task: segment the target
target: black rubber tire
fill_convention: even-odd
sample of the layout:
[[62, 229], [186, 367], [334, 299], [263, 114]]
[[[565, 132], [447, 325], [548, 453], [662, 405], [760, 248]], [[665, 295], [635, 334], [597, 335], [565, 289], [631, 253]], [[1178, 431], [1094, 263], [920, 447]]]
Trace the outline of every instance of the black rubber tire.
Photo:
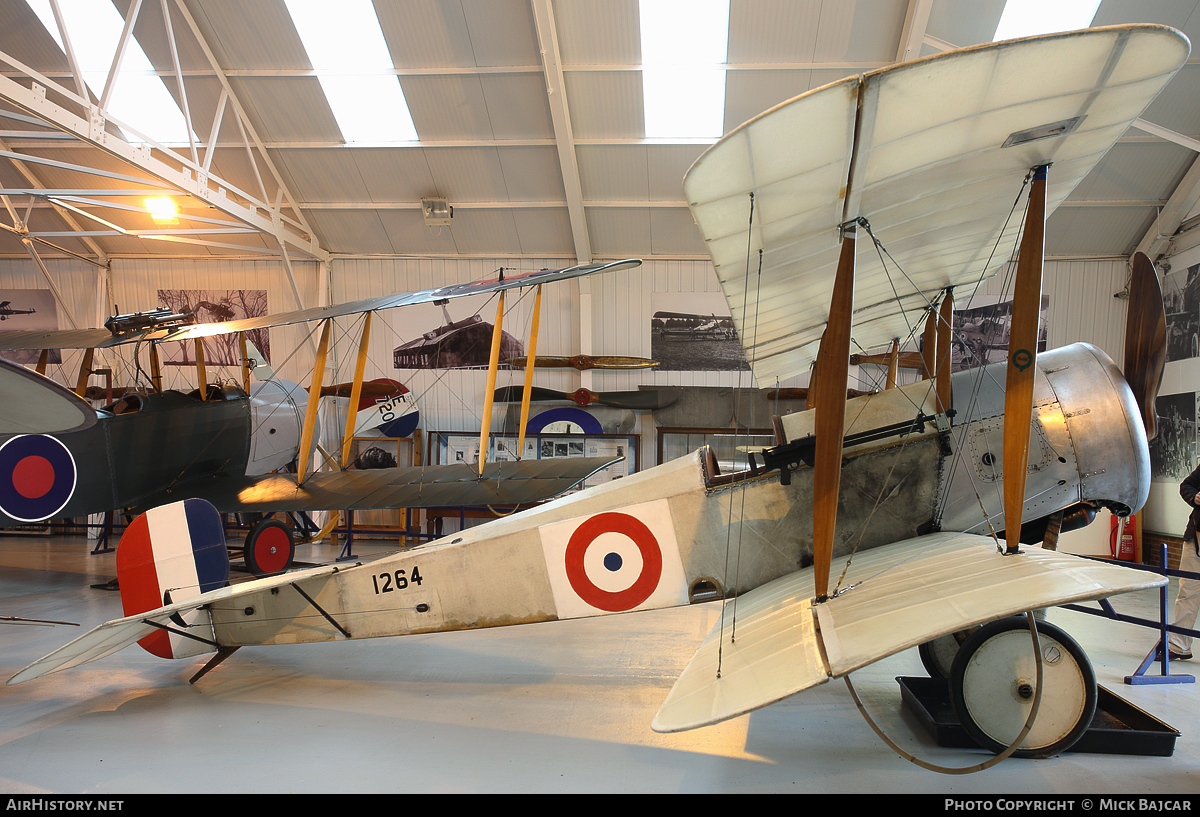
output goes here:
[[[981, 746], [997, 755], [1007, 748], [1023, 727], [1033, 703], [1036, 662], [1027, 619], [1023, 616], [1001, 619], [984, 625], [961, 645], [953, 665], [950, 680], [951, 702], [963, 728]], [[1089, 728], [1096, 708], [1098, 692], [1092, 664], [1078, 643], [1060, 628], [1041, 620], [1037, 625], [1043, 660], [1043, 689], [1038, 715], [1029, 734], [1013, 757], [1048, 757], [1070, 749]]]
[[953, 661], [962, 643], [979, 627], [973, 627], [966, 630], [951, 633], [921, 644], [918, 648], [918, 654], [924, 668], [931, 678], [950, 679]]
[[246, 537], [244, 548], [244, 561], [251, 573], [257, 576], [273, 575], [284, 572], [291, 567], [294, 559], [295, 547], [291, 529], [278, 519], [263, 519], [252, 525]]

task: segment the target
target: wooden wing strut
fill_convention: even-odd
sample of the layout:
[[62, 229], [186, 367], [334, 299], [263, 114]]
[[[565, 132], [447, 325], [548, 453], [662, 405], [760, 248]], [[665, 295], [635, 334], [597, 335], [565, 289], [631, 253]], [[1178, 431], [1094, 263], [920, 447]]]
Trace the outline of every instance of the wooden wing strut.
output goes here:
[[1006, 553], [1018, 553], [1028, 462], [1028, 454], [1033, 407], [1033, 396], [1044, 248], [1047, 166], [1038, 166], [1034, 171], [1023, 235], [1018, 257], [1011, 322], [1006, 379], [1003, 465]]
[[532, 387], [533, 372], [537, 364], [536, 355], [536, 349], [539, 330], [541, 294], [542, 290], [540, 283], [536, 290], [529, 344], [529, 350], [525, 363], [525, 378], [520, 413], [520, 421], [518, 435], [517, 457], [521, 458], [524, 451], [524, 441], [529, 415]]
[[300, 486], [305, 481], [316, 423], [329, 341], [330, 326], [333, 319], [327, 318], [322, 323], [321, 337], [318, 346], [302, 430], [298, 459], [296, 483]]
[[494, 400], [495, 385], [498, 368], [500, 347], [502, 340], [502, 327], [505, 302], [505, 291], [500, 291], [499, 296], [491, 346], [485, 394], [485, 400], [481, 425], [480, 445], [478, 457], [479, 474], [482, 476], [487, 457], [487, 451]]
[[851, 339], [856, 246], [856, 223], [844, 225], [838, 269], [836, 274], [828, 322], [819, 350], [816, 366], [819, 375], [810, 390], [815, 400], [815, 434], [813, 516], [814, 535], [813, 546], [816, 599], [821, 602], [827, 598], [839, 495], [846, 405], [846, 391]]
[[953, 289], [949, 288], [944, 292], [939, 311], [936, 334], [936, 389], [939, 411], [943, 413], [950, 411], [951, 389], [951, 344], [953, 332]]
[[365, 315], [361, 334], [354, 379], [352, 384], [340, 459], [340, 467], [344, 470], [348, 467], [350, 451], [352, 444], [358, 409], [362, 394], [362, 389], [370, 332], [371, 319], [373, 313], [368, 311]]

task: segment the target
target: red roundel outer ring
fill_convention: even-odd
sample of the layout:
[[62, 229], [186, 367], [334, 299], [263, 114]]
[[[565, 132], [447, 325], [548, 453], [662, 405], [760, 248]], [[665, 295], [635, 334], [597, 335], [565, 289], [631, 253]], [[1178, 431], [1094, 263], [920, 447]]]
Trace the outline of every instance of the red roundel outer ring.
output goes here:
[[[72, 455], [67, 447], [58, 439], [48, 435], [31, 434], [12, 437], [0, 446], [0, 511], [19, 522], [36, 522], [52, 518], [67, 505], [74, 493], [77, 481], [77, 469]], [[36, 460], [40, 466], [32, 471], [39, 477], [37, 487], [30, 489], [17, 483], [21, 481], [22, 464]], [[42, 479], [49, 476], [49, 484], [43, 484]]]
[[[564, 558], [567, 578], [577, 595], [587, 604], [607, 612], [621, 612], [630, 610], [645, 602], [656, 590], [662, 575], [663, 561], [660, 547], [652, 532], [642, 521], [628, 514], [607, 511], [587, 519], [576, 529], [569, 539]], [[642, 570], [636, 581], [626, 589], [618, 592], [605, 591], [595, 585], [587, 576], [583, 559], [591, 543], [602, 534], [610, 532], [621, 534], [632, 540], [639, 550], [643, 561]]]

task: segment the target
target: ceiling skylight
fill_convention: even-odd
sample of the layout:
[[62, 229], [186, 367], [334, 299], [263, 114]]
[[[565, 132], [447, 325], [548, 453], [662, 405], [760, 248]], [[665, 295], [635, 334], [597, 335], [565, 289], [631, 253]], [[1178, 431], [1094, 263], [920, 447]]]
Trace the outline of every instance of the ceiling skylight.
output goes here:
[[344, 138], [347, 143], [382, 143], [417, 140], [417, 135], [371, 0], [342, 0], [334, 4], [327, 0], [286, 0], [287, 7]]
[[[173, 145], [188, 144], [187, 124], [180, 109], [136, 40], [131, 36], [107, 108], [113, 117], [160, 144]], [[98, 100], [101, 96], [124, 25], [123, 17], [109, 0], [58, 0], [58, 5], [85, 83]], [[65, 48], [48, 0], [26, 0], [65, 53]], [[142, 141], [130, 134], [130, 141], [136, 143]]]
[[997, 41], [1029, 36], [1082, 29], [1090, 26], [1095, 16], [1100, 0], [1018, 0], [1007, 0], [1004, 10], [993, 40]]
[[729, 0], [640, 0], [641, 39], [645, 132], [646, 138], [718, 138], [724, 130], [725, 76], [728, 42]]

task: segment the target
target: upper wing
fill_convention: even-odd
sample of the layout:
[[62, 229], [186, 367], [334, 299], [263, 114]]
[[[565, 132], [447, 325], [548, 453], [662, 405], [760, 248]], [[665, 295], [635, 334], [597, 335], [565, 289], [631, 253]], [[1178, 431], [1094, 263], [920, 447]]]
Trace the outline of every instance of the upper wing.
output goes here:
[[456, 464], [323, 472], [312, 474], [298, 487], [295, 476], [287, 473], [200, 480], [172, 487], [170, 496], [155, 494], [136, 504], [147, 507], [177, 499], [181, 495], [203, 497], [223, 512], [292, 511], [333, 509], [356, 510], [388, 508], [446, 507], [527, 504], [556, 497], [621, 458], [564, 458], [556, 459], [487, 463], [482, 478], [470, 464]]
[[339, 305], [312, 308], [291, 312], [219, 323], [197, 324], [170, 333], [167, 339], [179, 340], [231, 333], [380, 310], [459, 297], [495, 292], [517, 287], [524, 287], [573, 278], [594, 273], [633, 268], [642, 263], [637, 258], [617, 261], [576, 266], [557, 270], [544, 270], [512, 275], [492, 280], [450, 285], [420, 292], [403, 293]]
[[76, 349], [103, 348], [138, 339], [141, 335], [131, 338], [116, 338], [107, 329], [72, 329], [68, 330], [24, 330], [0, 332], [0, 349], [5, 350]]
[[[815, 89], [769, 110], [731, 132], [701, 156], [685, 176], [684, 191], [707, 245], [752, 369], [761, 384], [807, 371], [826, 323], [840, 243], [837, 225], [863, 216], [904, 271], [888, 276], [876, 247], [859, 242], [855, 293], [854, 340], [866, 350], [906, 335], [912, 320], [942, 288], [979, 281], [1007, 261], [1021, 219], [1007, 220], [1025, 173], [1034, 166], [1053, 162], [1047, 194], [1047, 213], [1063, 201], [1186, 61], [1190, 46], [1180, 33], [1162, 26], [1131, 24], [971, 47], [882, 69]], [[1045, 137], [1006, 146], [1019, 132], [1045, 128]]]
[[991, 539], [967, 534], [938, 533], [858, 553], [843, 583], [852, 589], [815, 606], [812, 568], [793, 573], [736, 598], [737, 638], [732, 642], [720, 623], [712, 631], [676, 683], [653, 723], [655, 731], [682, 731], [735, 717], [939, 636], [1022, 611], [1108, 596], [1162, 585], [1167, 580], [1161, 576], [1033, 547], [1016, 556], [1001, 555]]
[[63, 433], [84, 429], [96, 423], [97, 415], [91, 406], [72, 392], [43, 376], [9, 361], [0, 359], [0, 394], [4, 395], [4, 411], [0, 413], [0, 435]]
[[87, 348], [101, 348], [141, 340], [185, 340], [343, 316], [453, 298], [487, 293], [569, 279], [594, 273], [633, 268], [642, 263], [638, 258], [583, 265], [556, 270], [544, 270], [505, 276], [492, 280], [456, 284], [418, 292], [402, 293], [338, 305], [314, 307], [308, 309], [217, 323], [195, 324], [183, 328], [169, 329], [157, 328], [115, 336], [106, 329], [6, 332], [0, 334], [0, 349]]

